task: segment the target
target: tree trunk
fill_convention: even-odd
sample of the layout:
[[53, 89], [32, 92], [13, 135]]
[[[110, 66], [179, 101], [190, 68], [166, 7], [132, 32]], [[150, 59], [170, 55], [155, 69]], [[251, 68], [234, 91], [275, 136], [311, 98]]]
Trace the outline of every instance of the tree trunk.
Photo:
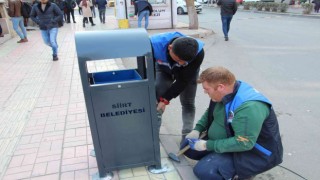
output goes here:
[[195, 9], [194, 0], [186, 0], [187, 9], [189, 18], [189, 29], [198, 29], [198, 18], [197, 13]]

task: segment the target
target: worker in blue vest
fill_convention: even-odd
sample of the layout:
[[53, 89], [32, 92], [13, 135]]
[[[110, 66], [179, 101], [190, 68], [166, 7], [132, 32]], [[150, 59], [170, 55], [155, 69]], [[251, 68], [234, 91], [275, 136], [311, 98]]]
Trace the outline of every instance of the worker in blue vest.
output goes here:
[[204, 43], [191, 37], [185, 35], [178, 32], [169, 32], [155, 35], [150, 37], [153, 50], [153, 56], [155, 61], [156, 79], [156, 94], [158, 102], [157, 110], [164, 112], [166, 107], [170, 104], [170, 100], [179, 96], [182, 107], [182, 118], [183, 122], [182, 133], [182, 140], [184, 140], [185, 135], [192, 131], [195, 114], [195, 98], [197, 87], [197, 79], [199, 74], [199, 70], [204, 58], [204, 51], [203, 49]]
[[[226, 179], [248, 179], [253, 177], [276, 166], [282, 162], [283, 154], [283, 149], [279, 129], [278, 121], [270, 101], [258, 91], [248, 84], [242, 81], [237, 81], [234, 75], [228, 69], [221, 67], [213, 67], [207, 69], [201, 73], [198, 82], [201, 83], [205, 93], [207, 93], [211, 100], [208, 110], [206, 111], [196, 125], [193, 131], [187, 135], [185, 140], [181, 147], [182, 148], [188, 144], [192, 148], [184, 154], [190, 158], [198, 161], [194, 168], [194, 172], [197, 177], [204, 180], [209, 179], [219, 180]], [[199, 139], [199, 135], [206, 131], [208, 137], [204, 139]]]

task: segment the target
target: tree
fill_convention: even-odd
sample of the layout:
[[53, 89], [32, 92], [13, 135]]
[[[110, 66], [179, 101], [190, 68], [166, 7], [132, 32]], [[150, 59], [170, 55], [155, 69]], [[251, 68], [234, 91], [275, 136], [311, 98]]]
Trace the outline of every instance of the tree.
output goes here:
[[189, 29], [198, 29], [199, 25], [198, 20], [198, 16], [195, 8], [194, 1], [195, 0], [186, 0], [187, 12], [188, 12], [189, 22]]

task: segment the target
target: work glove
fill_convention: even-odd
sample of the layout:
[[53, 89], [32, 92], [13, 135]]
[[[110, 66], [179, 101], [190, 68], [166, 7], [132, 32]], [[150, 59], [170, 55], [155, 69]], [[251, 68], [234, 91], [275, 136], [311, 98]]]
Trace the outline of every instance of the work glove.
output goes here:
[[185, 138], [192, 139], [199, 139], [200, 132], [196, 130], [192, 130], [188, 135], [187, 134]]
[[207, 149], [206, 146], [207, 141], [199, 139], [188, 139], [189, 143], [191, 149], [198, 151], [205, 151]]
[[181, 143], [180, 145], [180, 149], [182, 149], [189, 144], [189, 143], [188, 139], [184, 139]]

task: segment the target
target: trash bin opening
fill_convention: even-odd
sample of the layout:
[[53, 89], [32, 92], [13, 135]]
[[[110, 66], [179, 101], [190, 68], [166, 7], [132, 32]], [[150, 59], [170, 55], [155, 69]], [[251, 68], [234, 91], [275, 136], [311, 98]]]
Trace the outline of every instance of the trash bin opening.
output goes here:
[[117, 82], [128, 81], [140, 80], [142, 79], [140, 75], [135, 71], [137, 70], [130, 69], [128, 70], [111, 71], [105, 72], [97, 72], [92, 74], [93, 80], [93, 84], [101, 84]]

